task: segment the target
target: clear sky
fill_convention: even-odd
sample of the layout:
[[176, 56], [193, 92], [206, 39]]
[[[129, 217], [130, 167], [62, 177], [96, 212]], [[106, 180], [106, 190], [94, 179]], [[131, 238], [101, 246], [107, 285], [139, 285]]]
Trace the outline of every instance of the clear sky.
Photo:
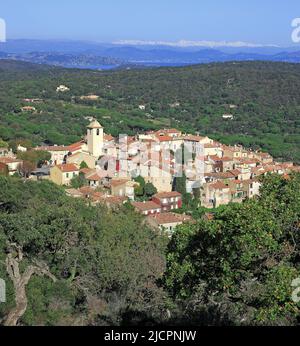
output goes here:
[[107, 42], [118, 40], [153, 40], [174, 41], [178, 40], [239, 41], [268, 44], [291, 45], [291, 20], [300, 16], [300, 0], [138, 0], [2, 0], [0, 7], [0, 17], [6, 21], [8, 38], [65, 39], [98, 41]]

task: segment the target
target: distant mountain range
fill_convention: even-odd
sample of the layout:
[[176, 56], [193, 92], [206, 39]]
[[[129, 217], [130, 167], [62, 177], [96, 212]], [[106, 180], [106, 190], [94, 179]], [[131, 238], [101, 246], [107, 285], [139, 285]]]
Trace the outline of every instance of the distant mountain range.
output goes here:
[[8, 53], [0, 52], [0, 59], [5, 59], [21, 61], [47, 65], [58, 66], [67, 68], [102, 69], [108, 69], [115, 68], [126, 65], [126, 62], [120, 59], [111, 57], [100, 57], [95, 55], [85, 54], [76, 54], [48, 52], [43, 52], [19, 53]]
[[255, 61], [253, 60], [279, 62], [300, 63], [300, 46], [284, 48], [267, 46], [265, 47], [219, 47], [215, 49], [203, 47], [181, 47], [157, 45], [145, 45], [107, 44], [90, 42], [64, 41], [20, 40], [10, 40], [5, 43], [0, 43], [0, 59], [6, 59], [19, 60], [28, 62], [73, 68], [106, 69], [125, 67], [158, 66], [177, 66], [206, 63], [236, 61]]

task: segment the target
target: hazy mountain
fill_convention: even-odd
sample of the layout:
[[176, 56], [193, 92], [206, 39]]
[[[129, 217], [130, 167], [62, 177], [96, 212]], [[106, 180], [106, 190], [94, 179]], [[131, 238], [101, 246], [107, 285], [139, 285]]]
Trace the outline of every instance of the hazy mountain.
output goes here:
[[117, 44], [74, 41], [13, 40], [9, 40], [8, 42], [0, 44], [0, 58], [12, 59], [56, 66], [97, 69], [102, 68], [114, 68], [122, 66], [176, 66], [193, 64], [234, 61], [251, 61], [255, 60], [266, 61], [276, 61], [300, 63], [300, 47], [293, 47], [283, 48], [270, 46], [262, 47], [229, 47], [227, 46], [215, 48], [200, 47], [182, 47], [158, 45], [129, 45]]
[[123, 60], [111, 57], [100, 57], [95, 55], [81, 54], [71, 54], [59, 53], [35, 52], [19, 54], [11, 53], [5, 53], [1, 52], [0, 55], [0, 59], [6, 59], [22, 61], [40, 64], [50, 65], [63, 67], [70, 68], [78, 68], [101, 69], [114, 68], [127, 64]]

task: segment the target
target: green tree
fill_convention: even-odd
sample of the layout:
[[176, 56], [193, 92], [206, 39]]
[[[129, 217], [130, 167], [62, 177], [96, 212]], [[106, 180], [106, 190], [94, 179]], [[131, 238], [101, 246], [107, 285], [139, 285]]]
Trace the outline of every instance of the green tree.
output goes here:
[[36, 167], [40, 167], [43, 164], [51, 159], [51, 155], [50, 153], [46, 151], [30, 150], [31, 151], [22, 152], [18, 152], [17, 155], [18, 158], [24, 161], [29, 162]]
[[157, 193], [157, 190], [155, 186], [151, 183], [146, 183], [144, 189], [145, 194], [147, 197], [151, 197]]
[[167, 257], [167, 269], [164, 281], [166, 287], [175, 300], [187, 305], [197, 303], [199, 314], [205, 306], [220, 312], [226, 312], [226, 318], [234, 324], [295, 324], [299, 313], [299, 307], [292, 299], [292, 292], [291, 281], [299, 276], [299, 260], [300, 175], [296, 174], [287, 179], [274, 175], [270, 175], [263, 179], [260, 199], [246, 201], [242, 204], [231, 204], [216, 211], [212, 221], [200, 221], [197, 225], [180, 227], [173, 237], [169, 245]]
[[75, 178], [72, 178], [71, 182], [71, 186], [76, 189], [78, 189], [82, 187], [87, 185], [88, 183], [86, 179], [84, 174], [83, 173], [79, 173], [79, 175], [74, 177]]
[[187, 193], [186, 188], [186, 181], [187, 181], [185, 173], [183, 173], [182, 176], [178, 177], [175, 177], [174, 184], [174, 190], [184, 195]]
[[0, 138], [0, 148], [8, 148], [9, 144], [8, 146], [8, 143]]
[[82, 169], [89, 168], [86, 162], [84, 161], [82, 161], [80, 165], [80, 169]]
[[7, 281], [8, 301], [0, 306], [0, 320], [7, 325], [70, 325], [79, 320], [86, 325], [119, 325], [123, 323], [129, 323], [134, 316], [159, 319], [162, 313], [165, 314], [165, 293], [157, 284], [165, 267], [164, 252], [167, 239], [151, 231], [144, 225], [142, 217], [129, 208], [121, 207], [118, 212], [109, 210], [102, 206], [90, 206], [84, 201], [67, 197], [63, 189], [47, 181], [34, 182], [0, 176], [0, 276]]
[[139, 183], [140, 187], [144, 188], [146, 183], [145, 182], [144, 178], [141, 176], [139, 176], [135, 178], [134, 177], [134, 181], [138, 183]]
[[143, 197], [145, 192], [144, 193], [144, 188], [142, 186], [138, 185], [137, 185], [134, 190], [135, 192], [135, 196], [139, 197]]

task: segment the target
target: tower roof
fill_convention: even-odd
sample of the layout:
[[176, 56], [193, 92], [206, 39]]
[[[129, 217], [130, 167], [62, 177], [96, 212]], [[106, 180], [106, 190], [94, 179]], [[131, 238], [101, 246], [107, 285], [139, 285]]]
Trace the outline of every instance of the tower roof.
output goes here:
[[101, 124], [95, 119], [86, 127], [90, 129], [98, 128], [102, 128]]

